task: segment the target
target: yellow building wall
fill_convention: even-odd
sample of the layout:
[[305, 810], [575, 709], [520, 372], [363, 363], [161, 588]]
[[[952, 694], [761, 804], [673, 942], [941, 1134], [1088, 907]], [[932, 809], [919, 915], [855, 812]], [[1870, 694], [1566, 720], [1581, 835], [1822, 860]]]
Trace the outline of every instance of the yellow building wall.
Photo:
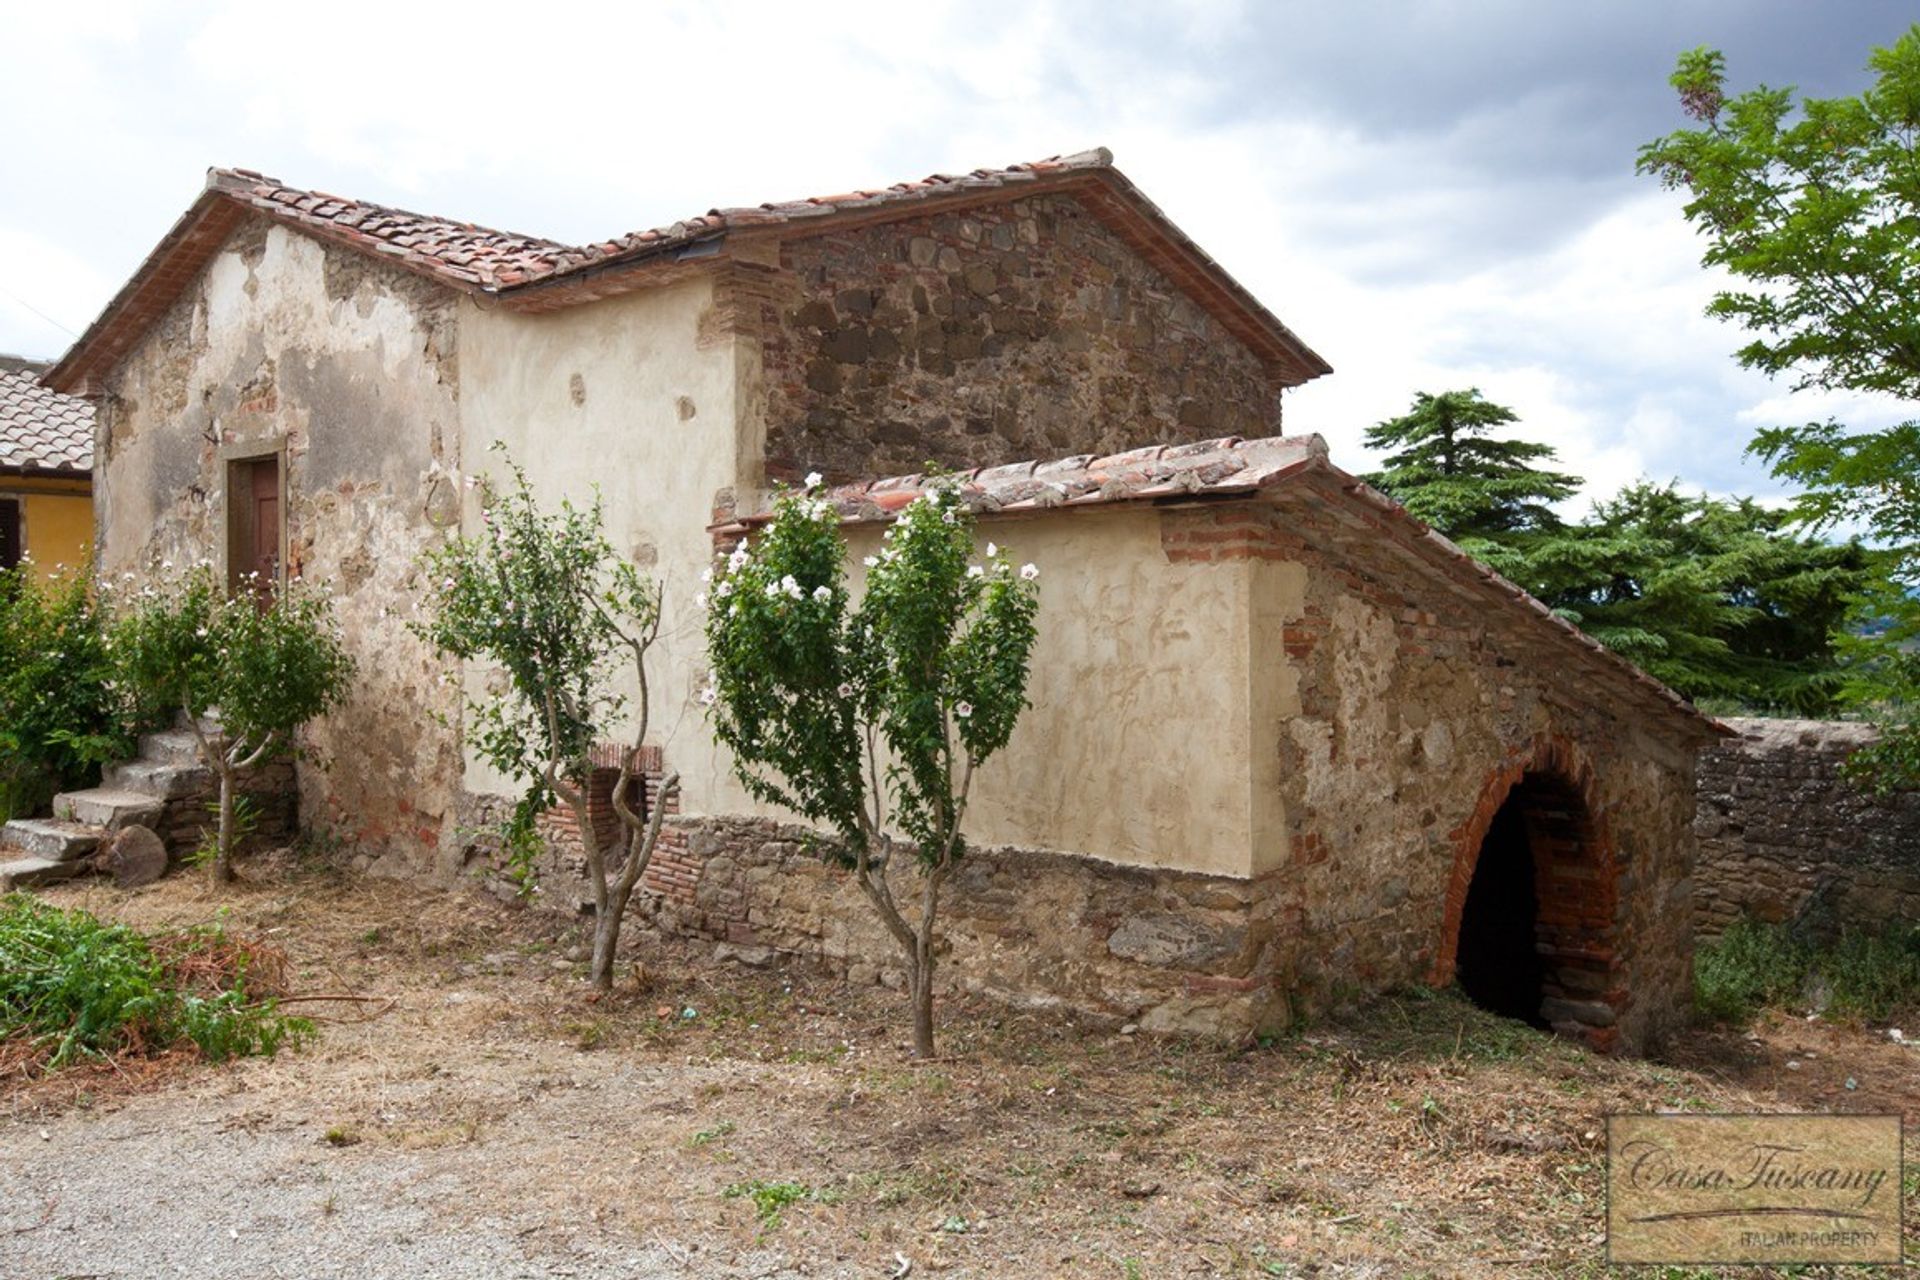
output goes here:
[[0, 497], [21, 502], [24, 550], [33, 563], [36, 579], [46, 581], [61, 565], [70, 570], [85, 564], [91, 554], [93, 538], [93, 508], [86, 482], [28, 477], [0, 478]]

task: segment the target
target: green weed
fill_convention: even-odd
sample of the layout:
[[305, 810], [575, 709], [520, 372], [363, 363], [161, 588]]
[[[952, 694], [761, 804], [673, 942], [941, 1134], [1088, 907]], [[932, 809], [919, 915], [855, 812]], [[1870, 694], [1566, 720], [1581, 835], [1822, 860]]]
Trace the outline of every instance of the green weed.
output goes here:
[[250, 996], [248, 971], [261, 952], [227, 935], [221, 923], [149, 938], [123, 925], [108, 924], [83, 911], [64, 912], [24, 895], [0, 897], [0, 1038], [28, 1035], [49, 1048], [48, 1066], [60, 1067], [80, 1056], [160, 1050], [188, 1041], [210, 1060], [273, 1054], [283, 1045], [297, 1045], [314, 1034], [311, 1021], [278, 1013], [273, 999]]
[[752, 1200], [757, 1218], [764, 1230], [771, 1230], [779, 1225], [782, 1211], [793, 1204], [816, 1198], [814, 1191], [808, 1184], [790, 1181], [770, 1182], [759, 1178], [729, 1185], [723, 1192], [724, 1197], [730, 1199], [746, 1197]]
[[1742, 1024], [1764, 1008], [1801, 1008], [1812, 1004], [1835, 1016], [1881, 1021], [1920, 1002], [1920, 926], [1899, 925], [1877, 932], [1847, 927], [1831, 945], [1817, 945], [1798, 936], [1786, 926], [1744, 918], [1729, 926], [1719, 939], [1701, 946], [1695, 956], [1695, 1004], [1701, 1015], [1718, 1020]]

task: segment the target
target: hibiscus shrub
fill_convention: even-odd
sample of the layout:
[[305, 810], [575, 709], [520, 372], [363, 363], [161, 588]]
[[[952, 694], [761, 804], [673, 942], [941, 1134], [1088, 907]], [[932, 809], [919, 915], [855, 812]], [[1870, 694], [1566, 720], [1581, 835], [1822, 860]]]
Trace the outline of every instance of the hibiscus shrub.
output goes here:
[[[596, 916], [591, 979], [600, 990], [611, 989], [621, 920], [658, 843], [666, 802], [678, 789], [678, 774], [665, 777], [649, 814], [633, 764], [650, 726], [648, 655], [660, 629], [660, 592], [606, 539], [599, 502], [583, 508], [563, 501], [556, 512], [542, 510], [519, 467], [508, 463], [510, 485], [483, 490], [482, 533], [453, 541], [425, 557], [431, 606], [416, 630], [449, 656], [494, 666], [505, 678], [501, 691], [466, 703], [467, 741], [480, 756], [522, 786], [522, 795], [503, 835], [522, 883], [531, 886], [536, 818], [559, 802], [571, 808], [582, 838]], [[611, 795], [619, 831], [604, 847], [596, 836], [587, 793], [595, 745], [625, 729], [630, 736]], [[626, 697], [615, 683], [625, 672], [633, 675], [638, 696]]]
[[[712, 682], [704, 696], [716, 734], [732, 752], [735, 772], [750, 793], [834, 831], [822, 850], [849, 871], [903, 951], [913, 1007], [915, 1054], [932, 1056], [935, 931], [941, 887], [965, 851], [962, 828], [975, 772], [1006, 743], [1027, 703], [1026, 686], [1038, 604], [1037, 569], [1029, 564], [1017, 571], [992, 542], [976, 560], [971, 517], [953, 485], [937, 484], [901, 512], [877, 555], [866, 558], [866, 594], [856, 607], [846, 580], [846, 549], [832, 505], [805, 492], [784, 494], [755, 546], [742, 540], [713, 577], [706, 630]], [[911, 855], [920, 874], [918, 911], [903, 910], [887, 872], [896, 853]]]
[[121, 707], [101, 613], [87, 573], [58, 570], [42, 581], [28, 564], [0, 571], [0, 819], [39, 811], [58, 789], [88, 784], [101, 764], [123, 753], [130, 741], [121, 728]]
[[125, 594], [116, 604], [112, 638], [117, 666], [138, 720], [148, 722], [177, 711], [191, 730], [204, 763], [219, 782], [218, 827], [211, 866], [215, 881], [231, 881], [239, 774], [266, 759], [292, 750], [297, 729], [331, 709], [345, 696], [355, 665], [343, 646], [329, 596], [296, 580], [274, 590], [247, 591], [231, 597], [217, 587], [211, 569], [204, 564]]

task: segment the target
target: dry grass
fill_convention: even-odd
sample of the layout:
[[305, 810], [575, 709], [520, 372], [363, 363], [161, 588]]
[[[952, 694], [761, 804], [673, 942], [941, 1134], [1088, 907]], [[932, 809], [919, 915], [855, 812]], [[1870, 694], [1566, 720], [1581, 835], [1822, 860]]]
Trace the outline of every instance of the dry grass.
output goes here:
[[[575, 1223], [719, 1257], [768, 1246], [820, 1269], [883, 1275], [904, 1254], [920, 1275], [1258, 1276], [1315, 1273], [1599, 1276], [1604, 1114], [1660, 1107], [1719, 1110], [1920, 1108], [1913, 1053], [1859, 1031], [1775, 1022], [1749, 1037], [1701, 1034], [1665, 1063], [1608, 1061], [1442, 996], [1405, 996], [1271, 1045], [1238, 1049], [1114, 1033], [964, 999], [942, 1003], [943, 1059], [920, 1065], [904, 1056], [904, 998], [791, 969], [758, 972], [714, 965], [703, 948], [641, 936], [621, 991], [594, 1002], [583, 983], [579, 928], [484, 900], [256, 863], [249, 882], [218, 894], [180, 877], [128, 896], [98, 883], [61, 887], [54, 897], [148, 928], [201, 922], [226, 904], [232, 925], [284, 948], [295, 993], [352, 994], [374, 1001], [312, 1005], [331, 1020], [313, 1049], [225, 1069], [181, 1064], [166, 1095], [130, 1100], [115, 1081], [92, 1079], [86, 1104], [104, 1108], [224, 1099], [224, 1125], [306, 1133], [348, 1177], [359, 1162], [417, 1158], [464, 1188], [448, 1211], [558, 1234]], [[0, 1103], [16, 1119], [76, 1099], [24, 1090]]]

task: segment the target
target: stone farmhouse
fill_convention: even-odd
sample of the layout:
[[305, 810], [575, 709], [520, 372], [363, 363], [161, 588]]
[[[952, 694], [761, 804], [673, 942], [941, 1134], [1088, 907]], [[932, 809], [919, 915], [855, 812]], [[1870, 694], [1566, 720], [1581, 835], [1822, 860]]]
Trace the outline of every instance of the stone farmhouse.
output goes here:
[[1282, 435], [1283, 393], [1330, 368], [1097, 152], [796, 202], [725, 210], [596, 244], [566, 245], [304, 190], [247, 171], [221, 170], [47, 380], [97, 405], [98, 546], [104, 572], [143, 574], [163, 558], [331, 582], [363, 674], [349, 703], [310, 732], [320, 762], [300, 767], [301, 821], [350, 840], [372, 873], [452, 879], [486, 873], [484, 821], [507, 788], [461, 749], [458, 691], [486, 674], [451, 670], [410, 633], [420, 552], [480, 518], [469, 478], [498, 466], [498, 441], [549, 497], [602, 495], [614, 541], [664, 584], [668, 613], [654, 682], [658, 731], [641, 764], [683, 776], [672, 840], [649, 874], [656, 920], [733, 946], [823, 956], [858, 979], [889, 980], [893, 952], [849, 887], [803, 852], [799, 831], [745, 798], [702, 722], [698, 579], [719, 546], [751, 532], [777, 483], [824, 471], [857, 551], [910, 496], [929, 460], [960, 471], [987, 533], [1042, 567], [1042, 630], [1027, 721], [976, 786], [979, 846], [951, 897], [949, 980], [1012, 1000], [1062, 1004], [1158, 1028], [1236, 1034], [1399, 983], [1460, 981], [1483, 1004], [1612, 1047], [1641, 1048], [1682, 1014], [1688, 994], [1694, 752], [1720, 728], [1334, 466], [1317, 437]]

